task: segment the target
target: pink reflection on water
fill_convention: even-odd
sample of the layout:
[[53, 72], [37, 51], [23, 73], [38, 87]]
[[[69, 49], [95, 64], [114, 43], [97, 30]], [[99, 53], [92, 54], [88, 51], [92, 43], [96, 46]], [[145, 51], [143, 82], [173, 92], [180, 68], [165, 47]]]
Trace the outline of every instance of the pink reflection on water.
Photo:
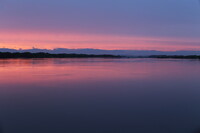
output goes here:
[[92, 127], [91, 125], [102, 127], [106, 129], [107, 125], [112, 125], [108, 128], [115, 129], [122, 128], [127, 129], [125, 125], [131, 125], [130, 132], [136, 132], [141, 131], [133, 126], [138, 124], [142, 129], [155, 131], [155, 133], [163, 132], [163, 128], [157, 125], [164, 125], [164, 131], [168, 128], [172, 129], [173, 133], [182, 132], [186, 130], [182, 127], [186, 127], [190, 130], [196, 129], [200, 119], [199, 112], [199, 86], [200, 65], [199, 61], [191, 60], [178, 60], [138, 59], [11, 59], [9, 60], [0, 60], [0, 97], [1, 113], [3, 117], [3, 123], [7, 126], [7, 130], [11, 130], [25, 133], [35, 129], [40, 129], [41, 123], [46, 126], [43, 132], [52, 132], [45, 130], [60, 129], [60, 123], [64, 131], [68, 132], [75, 129], [69, 128], [74, 126], [81, 130], [82, 125]]
[[[169, 76], [181, 76], [182, 73], [187, 74], [188, 70], [194, 69], [194, 66], [185, 64], [183, 65], [184, 62], [179, 60], [169, 61], [164, 61], [153, 59], [11, 59], [7, 60], [0, 60], [0, 84], [14, 85], [17, 84], [34, 84], [39, 83], [45, 85], [49, 85], [56, 84], [64, 82], [72, 82], [77, 83], [90, 81], [105, 80], [103, 81], [110, 80], [129, 80], [149, 78], [159, 78]], [[193, 61], [192, 64], [196, 63], [198, 62]]]

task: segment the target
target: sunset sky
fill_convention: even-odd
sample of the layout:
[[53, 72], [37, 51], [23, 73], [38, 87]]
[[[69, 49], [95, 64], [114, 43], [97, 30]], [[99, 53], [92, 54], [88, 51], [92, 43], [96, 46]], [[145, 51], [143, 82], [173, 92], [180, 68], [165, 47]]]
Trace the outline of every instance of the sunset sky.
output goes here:
[[175, 50], [200, 50], [200, 4], [198, 0], [0, 0], [0, 48], [13, 48], [17, 49], [21, 48], [26, 49], [33, 47], [51, 49], [56, 48], [84, 48], [107, 49], [121, 49], [154, 50], [162, 50], [166, 51]]

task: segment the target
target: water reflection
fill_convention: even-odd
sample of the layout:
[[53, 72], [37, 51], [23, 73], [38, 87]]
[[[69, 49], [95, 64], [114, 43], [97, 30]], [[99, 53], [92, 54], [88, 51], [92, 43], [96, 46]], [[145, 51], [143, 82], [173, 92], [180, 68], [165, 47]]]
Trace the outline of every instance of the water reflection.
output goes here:
[[3, 133], [3, 130], [0, 124], [0, 133]]
[[0, 116], [4, 125], [4, 133], [53, 133], [57, 132], [62, 133], [80, 133], [84, 132], [91, 133], [148, 133], [192, 133], [199, 128], [200, 114], [200, 108], [199, 104], [200, 100], [199, 82], [200, 74], [200, 63], [196, 61], [182, 60], [131, 59], [43, 59], [25, 60], [18, 59], [14, 60], [0, 60], [0, 104], [1, 108], [0, 112]]
[[200, 133], [200, 129], [194, 132], [195, 133]]

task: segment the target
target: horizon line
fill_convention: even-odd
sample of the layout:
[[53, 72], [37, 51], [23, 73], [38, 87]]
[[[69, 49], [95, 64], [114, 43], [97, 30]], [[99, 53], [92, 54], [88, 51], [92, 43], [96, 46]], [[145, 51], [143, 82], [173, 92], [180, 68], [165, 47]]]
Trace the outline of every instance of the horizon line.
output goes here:
[[78, 50], [88, 50], [86, 49], [91, 50], [98, 50], [113, 51], [118, 51], [116, 50], [123, 51], [156, 51], [165, 52], [169, 52], [184, 51], [200, 51], [200, 48], [199, 50], [195, 49], [197, 50], [193, 49], [189, 49], [185, 50], [187, 49], [177, 50], [160, 50], [148, 49], [150, 50], [146, 49], [109, 49], [93, 48], [66, 48], [62, 47], [54, 48], [48, 48], [50, 49], [46, 48], [39, 48], [35, 47], [29, 48], [11, 48], [4, 47], [0, 48], [1, 49], [7, 49], [19, 51], [22, 50], [35, 50], [33, 49], [38, 50], [54, 50], [59, 49]]

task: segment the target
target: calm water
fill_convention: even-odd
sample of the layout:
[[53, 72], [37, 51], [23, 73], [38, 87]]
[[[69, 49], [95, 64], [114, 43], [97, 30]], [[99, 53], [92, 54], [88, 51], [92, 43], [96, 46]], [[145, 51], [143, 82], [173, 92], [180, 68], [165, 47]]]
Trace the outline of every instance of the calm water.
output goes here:
[[0, 60], [0, 132], [7, 133], [199, 133], [200, 127], [200, 61], [192, 60], [178, 60], [138, 59], [41, 59], [27, 60], [19, 59], [13, 60]]

